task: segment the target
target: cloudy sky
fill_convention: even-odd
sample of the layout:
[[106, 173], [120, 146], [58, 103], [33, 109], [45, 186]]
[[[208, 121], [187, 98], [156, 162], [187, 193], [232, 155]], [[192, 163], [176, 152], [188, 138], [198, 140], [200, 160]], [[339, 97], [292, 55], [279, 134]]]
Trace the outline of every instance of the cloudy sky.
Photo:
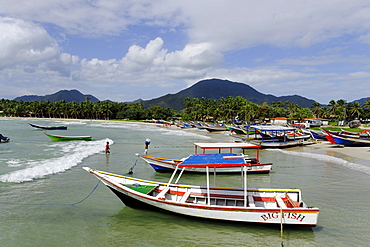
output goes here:
[[118, 102], [131, 101], [140, 98], [146, 100], [181, 91], [202, 79], [217, 78], [246, 83], [260, 92], [277, 96], [297, 94], [324, 104], [332, 100], [344, 99], [348, 102], [370, 96], [370, 1], [364, 0], [193, 0], [40, 0], [0, 0], [0, 98], [11, 99], [24, 95], [42, 95], [51, 94], [63, 89], [76, 89], [85, 94], [91, 94], [102, 100], [109, 99]]

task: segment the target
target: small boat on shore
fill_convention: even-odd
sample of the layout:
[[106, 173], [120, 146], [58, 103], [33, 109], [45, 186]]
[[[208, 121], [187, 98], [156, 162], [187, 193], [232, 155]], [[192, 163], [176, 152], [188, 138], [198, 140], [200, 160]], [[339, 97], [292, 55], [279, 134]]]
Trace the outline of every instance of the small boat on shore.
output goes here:
[[2, 135], [1, 133], [0, 136], [0, 143], [6, 143], [10, 141], [10, 138]]
[[[128, 207], [162, 211], [202, 219], [207, 219], [237, 222], [272, 224], [283, 225], [296, 225], [315, 226], [318, 220], [319, 208], [315, 207], [309, 207], [302, 199], [302, 195], [300, 189], [269, 189], [247, 188], [247, 168], [251, 164], [179, 164], [175, 170], [167, 183], [140, 179], [111, 173], [94, 169], [87, 167], [83, 167], [86, 171], [92, 174], [107, 186]], [[210, 182], [210, 174], [216, 175], [216, 171], [225, 166], [238, 166], [241, 171], [241, 188], [211, 187]], [[206, 185], [187, 185], [178, 183], [186, 167], [201, 167], [206, 168]], [[177, 171], [180, 171], [176, 179]]]
[[314, 139], [322, 140], [326, 140], [326, 136], [325, 133], [324, 133], [320, 130], [319, 130], [308, 129], [304, 130], [311, 134]]
[[45, 132], [43, 133], [51, 139], [51, 140], [56, 141], [73, 141], [78, 140], [91, 141], [92, 137], [93, 136], [69, 136], [55, 135], [49, 134]]
[[239, 135], [230, 135], [233, 137], [241, 141], [248, 142], [252, 144], [260, 146], [263, 148], [284, 148], [298, 146], [307, 145], [316, 143], [312, 138], [311, 134], [305, 134], [295, 128], [282, 126], [272, 125], [256, 125], [254, 126], [249, 126], [246, 128], [249, 134], [249, 129], [254, 130], [255, 134]]
[[29, 124], [29, 125], [35, 128], [46, 130], [66, 130], [67, 128], [67, 126], [42, 126], [30, 123]]
[[[259, 150], [260, 146], [253, 145], [249, 143], [194, 143], [195, 147], [195, 153], [185, 158], [180, 159], [164, 158], [146, 155], [142, 155], [136, 154], [150, 165], [157, 172], [173, 172], [179, 164], [205, 164], [209, 163], [220, 164], [231, 164], [229, 163], [238, 164], [250, 164], [247, 168], [247, 173], [269, 173], [271, 170], [272, 163], [260, 163], [259, 158]], [[244, 155], [244, 153], [238, 154], [233, 153], [234, 149], [243, 149], [243, 153], [245, 149], [256, 149], [256, 158], [249, 158], [248, 155]], [[218, 173], [240, 173], [240, 167], [234, 166], [229, 167], [225, 166], [218, 169]], [[207, 168], [199, 166], [200, 167], [186, 167], [183, 172], [192, 173], [205, 173]], [[206, 150], [218, 150], [218, 153], [206, 153]], [[202, 154], [198, 154], [198, 148], [202, 149]]]
[[224, 131], [228, 131], [228, 128], [225, 126], [204, 126], [203, 129], [205, 129], [209, 132], [215, 132]]
[[341, 145], [346, 146], [370, 146], [370, 136], [368, 137], [362, 137], [358, 135], [354, 135], [344, 134], [340, 132], [328, 131], [330, 130], [323, 129], [323, 130], [326, 134], [327, 140], [333, 144]]

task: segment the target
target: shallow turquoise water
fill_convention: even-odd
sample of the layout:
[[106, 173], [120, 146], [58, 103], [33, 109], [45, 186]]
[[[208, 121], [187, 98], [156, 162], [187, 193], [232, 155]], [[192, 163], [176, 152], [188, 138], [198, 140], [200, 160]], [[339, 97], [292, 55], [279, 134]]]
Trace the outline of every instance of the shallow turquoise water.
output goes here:
[[[0, 119], [0, 133], [11, 138], [10, 143], [0, 144], [0, 208], [1, 212], [0, 237], [0, 246], [281, 246], [280, 227], [276, 226], [239, 224], [192, 219], [156, 212], [128, 208], [108, 189], [101, 184], [94, 190], [98, 182], [94, 177], [81, 168], [85, 166], [122, 174], [127, 173], [132, 166], [136, 177], [154, 180], [167, 181], [170, 175], [156, 173], [142, 161], [138, 159], [135, 153], [143, 153], [145, 139], [150, 138], [149, 154], [180, 159], [194, 152], [192, 142], [233, 141], [226, 133], [208, 133], [202, 130], [184, 130], [173, 127], [165, 128], [149, 125], [109, 122], [69, 121], [51, 121], [35, 120], [31, 122], [41, 125], [68, 125], [68, 130], [49, 131], [56, 134], [75, 135], [93, 135], [92, 142], [53, 142], [39, 130], [35, 129], [26, 124], [32, 120], [12, 120]], [[279, 150], [262, 150], [260, 159], [264, 162], [273, 162], [274, 172], [268, 175], [248, 175], [249, 187], [300, 188], [303, 192], [303, 198], [308, 205], [320, 207], [318, 226], [301, 228], [285, 227], [283, 233], [284, 246], [366, 246], [370, 240], [367, 211], [370, 202], [369, 189], [369, 166], [366, 162], [341, 155], [334, 150], [328, 155], [315, 150], [314, 146]], [[218, 185], [239, 186], [241, 181], [230, 175], [224, 175], [217, 178]], [[205, 178], [201, 175], [184, 175], [184, 183], [205, 183]], [[106, 140], [111, 142], [111, 154], [105, 155], [104, 150]], [[84, 199], [93, 192], [87, 199], [75, 205], [71, 205]], [[251, 149], [251, 157], [255, 153]]]

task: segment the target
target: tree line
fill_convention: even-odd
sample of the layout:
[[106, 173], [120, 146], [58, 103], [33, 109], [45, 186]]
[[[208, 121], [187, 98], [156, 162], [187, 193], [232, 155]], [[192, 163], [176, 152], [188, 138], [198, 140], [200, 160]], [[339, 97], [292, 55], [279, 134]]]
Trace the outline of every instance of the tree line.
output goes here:
[[310, 108], [304, 108], [292, 102], [278, 102], [264, 103], [260, 105], [246, 100], [240, 96], [234, 97], [230, 96], [216, 100], [201, 98], [191, 98], [187, 97], [184, 101], [185, 109], [180, 112], [167, 107], [154, 106], [144, 109], [142, 102], [131, 103], [104, 101], [91, 102], [87, 96], [83, 102], [67, 102], [63, 100], [57, 102], [41, 101], [34, 101], [30, 102], [22, 101], [8, 100], [4, 99], [0, 100], [0, 110], [3, 116], [16, 117], [59, 118], [92, 119], [101, 119], [105, 120], [114, 119], [141, 120], [149, 119], [172, 120], [181, 119], [185, 121], [218, 121], [233, 122], [237, 120], [248, 122], [257, 120], [261, 121], [272, 118], [283, 117], [294, 120], [302, 120], [306, 118], [322, 118], [334, 121], [350, 121], [356, 119], [370, 119], [370, 99], [366, 100], [362, 106], [359, 102], [348, 103], [342, 99], [337, 101], [331, 100], [328, 105], [321, 105], [315, 101]]
[[320, 118], [335, 121], [349, 121], [357, 119], [370, 119], [370, 99], [367, 99], [362, 106], [359, 102], [347, 103], [345, 100], [341, 99], [337, 101], [331, 100], [328, 105], [322, 105], [315, 101], [310, 108], [304, 108], [294, 103], [288, 101], [284, 102], [271, 102], [270, 104], [264, 103], [260, 105], [246, 100], [240, 96], [234, 97], [229, 96], [228, 98], [221, 98], [218, 100], [213, 100], [202, 98], [186, 98], [184, 103], [186, 108], [182, 113], [183, 119], [196, 120], [205, 120], [209, 119], [220, 120], [225, 120], [229, 121], [237, 119], [250, 122], [250, 121], [267, 119], [281, 117], [285, 117], [291, 120], [302, 120], [306, 118]]
[[91, 119], [107, 120], [116, 119], [140, 120], [153, 118], [160, 119], [170, 119], [177, 116], [177, 112], [167, 107], [153, 106], [147, 109], [144, 108], [141, 102], [135, 103], [130, 103], [106, 101], [91, 102], [87, 96], [84, 101], [80, 102], [72, 101], [74, 102], [67, 102], [63, 100], [57, 102], [41, 101], [34, 101], [30, 102], [22, 101], [8, 100], [4, 99], [0, 100], [0, 110], [3, 116], [16, 117], [56, 118]]

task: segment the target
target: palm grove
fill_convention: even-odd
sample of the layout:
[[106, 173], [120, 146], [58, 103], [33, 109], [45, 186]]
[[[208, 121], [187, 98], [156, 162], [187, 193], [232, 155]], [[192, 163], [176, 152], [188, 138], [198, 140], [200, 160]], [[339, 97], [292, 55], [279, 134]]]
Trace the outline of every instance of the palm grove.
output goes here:
[[240, 96], [234, 97], [229, 96], [228, 98], [221, 98], [217, 100], [213, 100], [204, 98], [191, 98], [187, 97], [184, 101], [185, 109], [180, 112], [167, 107], [153, 106], [145, 109], [141, 102], [134, 103], [130, 103], [106, 101], [91, 102], [87, 96], [83, 102], [65, 102], [64, 100], [56, 102], [42, 101], [34, 101], [30, 102], [10, 100], [4, 99], [0, 100], [0, 110], [3, 116], [16, 117], [61, 118], [92, 119], [116, 119], [139, 120], [150, 119], [173, 120], [180, 118], [185, 121], [219, 121], [232, 122], [235, 118], [246, 122], [258, 120], [262, 121], [269, 118], [284, 117], [294, 120], [301, 120], [314, 117], [328, 119], [332, 121], [348, 121], [356, 119], [370, 119], [370, 99], [367, 99], [363, 105], [357, 102], [348, 103], [344, 100], [330, 101], [328, 105], [320, 105], [317, 101], [309, 108], [303, 108], [296, 104], [291, 102], [278, 102], [264, 103], [260, 105], [246, 100]]

